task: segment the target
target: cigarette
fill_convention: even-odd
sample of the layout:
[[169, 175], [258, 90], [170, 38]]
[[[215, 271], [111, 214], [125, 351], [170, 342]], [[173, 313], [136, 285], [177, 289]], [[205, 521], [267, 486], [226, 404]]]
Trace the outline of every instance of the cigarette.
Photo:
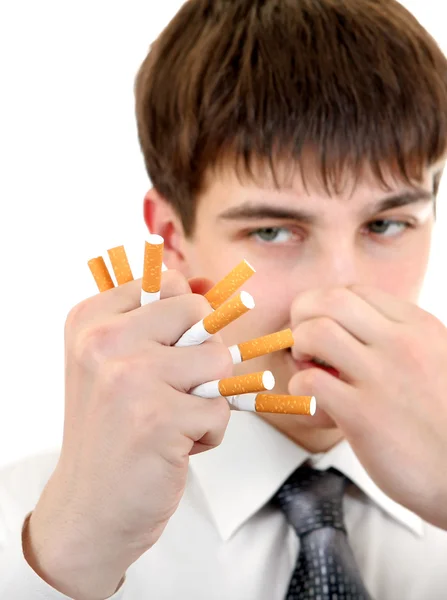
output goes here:
[[107, 250], [112, 266], [118, 286], [124, 284], [134, 280], [127, 256], [123, 245]]
[[95, 258], [88, 261], [88, 265], [98, 287], [99, 292], [103, 292], [115, 287], [115, 286], [102, 256]]
[[228, 300], [205, 318], [194, 325], [182, 335], [174, 346], [180, 347], [198, 345], [202, 343], [229, 324], [253, 308], [255, 304], [253, 297], [247, 292], [241, 291], [238, 295]]
[[271, 394], [262, 394], [250, 393], [252, 394], [239, 395], [227, 397], [230, 407], [236, 410], [243, 411], [283, 414], [304, 415], [313, 416], [316, 411], [316, 398], [313, 396], [298, 396]]
[[216, 309], [232, 296], [236, 290], [238, 290], [255, 272], [255, 270], [245, 259], [240, 263], [226, 276], [204, 295], [213, 309]]
[[290, 328], [282, 331], [274, 333], [229, 347], [229, 350], [235, 365], [248, 360], [274, 352], [294, 346], [294, 339]]
[[221, 396], [225, 397], [253, 392], [258, 392], [268, 390], [272, 390], [275, 384], [275, 380], [271, 371], [263, 371], [256, 373], [241, 375], [219, 380], [207, 382], [192, 389], [189, 393], [204, 398], [215, 398]]
[[164, 240], [161, 236], [154, 234], [150, 234], [145, 244], [144, 263], [142, 284], [141, 297], [141, 306], [160, 300], [161, 278], [163, 267], [163, 259]]

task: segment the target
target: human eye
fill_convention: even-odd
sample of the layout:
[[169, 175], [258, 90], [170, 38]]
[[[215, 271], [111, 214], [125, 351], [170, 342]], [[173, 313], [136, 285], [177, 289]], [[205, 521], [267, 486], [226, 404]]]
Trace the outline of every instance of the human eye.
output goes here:
[[282, 227], [265, 227], [249, 231], [248, 234], [249, 237], [254, 239], [263, 243], [272, 244], [277, 244], [290, 242], [294, 235], [290, 228]]
[[[370, 232], [381, 237], [389, 238], [396, 237], [399, 233], [411, 228], [415, 228], [415, 224], [407, 221], [396, 220], [386, 219], [377, 219], [377, 220], [370, 222], [367, 226]], [[394, 226], [394, 230], [395, 232], [397, 227], [397, 233], [393, 233], [386, 235], [386, 233], [390, 231], [390, 226]]]

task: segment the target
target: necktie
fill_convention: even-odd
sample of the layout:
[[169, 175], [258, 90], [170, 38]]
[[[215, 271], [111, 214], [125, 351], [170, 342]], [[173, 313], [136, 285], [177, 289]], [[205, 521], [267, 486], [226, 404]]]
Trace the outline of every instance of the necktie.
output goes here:
[[285, 600], [372, 600], [363, 583], [353, 554], [348, 541], [343, 520], [342, 501], [344, 490], [348, 480], [336, 470], [319, 471], [305, 465], [296, 470], [280, 488], [273, 500], [280, 507], [300, 538], [300, 551]]

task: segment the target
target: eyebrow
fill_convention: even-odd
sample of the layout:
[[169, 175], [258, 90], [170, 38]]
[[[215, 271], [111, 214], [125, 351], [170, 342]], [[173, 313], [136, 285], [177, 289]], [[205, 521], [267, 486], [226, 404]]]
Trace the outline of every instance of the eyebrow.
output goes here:
[[[220, 220], [242, 220], [281, 219], [296, 220], [310, 225], [315, 224], [318, 220], [317, 216], [304, 210], [272, 205], [273, 204], [254, 203], [247, 201], [238, 206], [229, 208], [216, 217]], [[427, 190], [417, 190], [400, 193], [368, 206], [365, 211], [368, 216], [394, 208], [410, 205], [422, 202], [434, 201], [434, 194]]]

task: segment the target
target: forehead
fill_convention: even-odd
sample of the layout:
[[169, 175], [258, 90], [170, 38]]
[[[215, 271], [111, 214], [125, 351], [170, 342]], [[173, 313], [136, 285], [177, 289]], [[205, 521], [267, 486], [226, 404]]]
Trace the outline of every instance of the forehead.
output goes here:
[[307, 199], [312, 198], [313, 202], [319, 200], [318, 204], [325, 204], [334, 198], [346, 204], [366, 203], [399, 193], [416, 189], [433, 192], [435, 176], [442, 170], [443, 163], [423, 168], [420, 176], [406, 180], [385, 166], [381, 168], [380, 178], [371, 166], [365, 163], [355, 171], [349, 168], [339, 172], [337, 178], [331, 179], [322, 175], [321, 170], [316, 168], [314, 161], [309, 160], [298, 163], [277, 162], [273, 168], [264, 161], [249, 165], [222, 164], [207, 173], [205, 186], [201, 195], [210, 209], [237, 204], [243, 201], [259, 198], [260, 201], [280, 199], [290, 202], [305, 204]]

